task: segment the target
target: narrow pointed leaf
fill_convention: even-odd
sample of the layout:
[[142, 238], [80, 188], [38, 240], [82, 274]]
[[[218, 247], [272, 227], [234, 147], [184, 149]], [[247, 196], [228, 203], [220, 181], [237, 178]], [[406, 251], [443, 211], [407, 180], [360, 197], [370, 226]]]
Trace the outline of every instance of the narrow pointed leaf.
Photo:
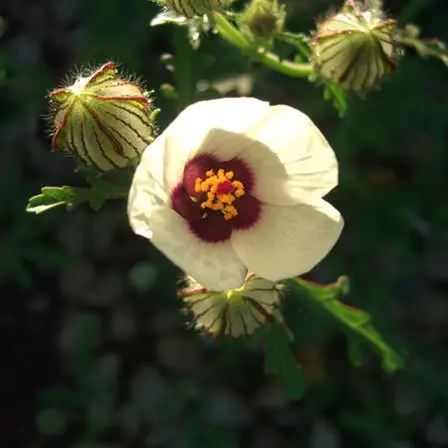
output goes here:
[[371, 323], [371, 317], [367, 312], [344, 304], [338, 300], [340, 297], [348, 291], [348, 279], [342, 276], [336, 283], [324, 286], [312, 283], [299, 278], [286, 280], [285, 283], [290, 290], [293, 296], [299, 300], [302, 298], [310, 300], [319, 308], [338, 322], [346, 333], [349, 340], [349, 354], [351, 361], [358, 365], [360, 364], [360, 352], [359, 345], [368, 343], [381, 357], [383, 369], [390, 374], [404, 365], [404, 357], [388, 344], [382, 336]]

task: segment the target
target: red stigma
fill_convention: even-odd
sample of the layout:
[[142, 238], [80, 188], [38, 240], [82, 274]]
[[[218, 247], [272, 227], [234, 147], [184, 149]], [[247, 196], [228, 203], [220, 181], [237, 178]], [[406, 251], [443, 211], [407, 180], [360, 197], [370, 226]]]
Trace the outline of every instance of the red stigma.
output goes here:
[[217, 185], [217, 189], [216, 193], [219, 195], [224, 195], [232, 193], [235, 189], [235, 188], [229, 181], [225, 181], [218, 184]]

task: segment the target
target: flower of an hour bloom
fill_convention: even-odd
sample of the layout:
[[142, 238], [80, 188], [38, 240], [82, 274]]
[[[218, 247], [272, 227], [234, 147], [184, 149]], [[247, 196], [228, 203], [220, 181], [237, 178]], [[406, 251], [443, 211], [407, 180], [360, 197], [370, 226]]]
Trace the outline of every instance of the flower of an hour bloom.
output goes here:
[[337, 185], [338, 169], [335, 154], [326, 140], [310, 119], [300, 111], [284, 105], [271, 106], [266, 102], [250, 98], [228, 99], [198, 102], [186, 108], [146, 150], [134, 175], [128, 202], [128, 214], [133, 230], [148, 239], [171, 260], [206, 288], [218, 291], [241, 287], [248, 271], [268, 280], [274, 281], [306, 273], [324, 258], [338, 239], [344, 224], [339, 212], [321, 198]]

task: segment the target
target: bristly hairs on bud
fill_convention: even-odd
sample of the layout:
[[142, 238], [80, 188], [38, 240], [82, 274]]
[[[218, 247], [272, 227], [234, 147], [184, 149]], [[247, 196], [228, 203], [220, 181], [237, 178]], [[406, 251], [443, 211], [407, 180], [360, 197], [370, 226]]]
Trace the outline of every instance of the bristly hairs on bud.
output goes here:
[[115, 62], [109, 62], [94, 70], [80, 70], [70, 83], [66, 82], [64, 87], [54, 90], [50, 94], [50, 108], [52, 131], [52, 145], [55, 150], [61, 150], [77, 156], [84, 166], [92, 167], [105, 172], [136, 164], [144, 150], [154, 139], [155, 135], [154, 115], [152, 111], [150, 93], [143, 90], [142, 86], [137, 82], [135, 76], [126, 77], [119, 75]]
[[376, 6], [372, 9], [366, 4], [361, 4], [351, 0], [346, 0], [342, 10], [332, 15], [327, 19], [318, 24], [313, 43], [313, 59], [317, 73], [327, 80], [339, 85], [344, 89], [359, 92], [371, 89], [377, 86], [380, 80], [390, 75], [395, 69], [397, 64], [398, 48], [396, 37], [396, 21], [391, 19], [385, 19], [383, 11], [377, 8], [380, 2], [369, 2]]

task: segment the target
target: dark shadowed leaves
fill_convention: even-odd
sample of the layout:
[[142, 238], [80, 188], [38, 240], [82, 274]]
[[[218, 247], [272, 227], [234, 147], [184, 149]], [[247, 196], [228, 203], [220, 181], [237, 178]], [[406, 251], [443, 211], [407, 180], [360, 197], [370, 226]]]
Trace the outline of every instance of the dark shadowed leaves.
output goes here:
[[294, 356], [291, 347], [291, 340], [285, 329], [281, 324], [276, 322], [263, 327], [257, 334], [257, 339], [262, 340], [265, 344], [266, 355], [265, 362], [265, 373], [276, 375], [284, 390], [287, 395], [292, 398], [297, 399], [301, 398], [306, 389], [306, 382], [297, 360]]
[[298, 304], [305, 300], [312, 301], [316, 308], [327, 314], [340, 325], [346, 334], [349, 344], [349, 355], [351, 362], [355, 365], [361, 365], [361, 345], [368, 344], [381, 356], [383, 369], [390, 374], [404, 365], [404, 357], [388, 344], [384, 338], [371, 323], [371, 316], [365, 311], [344, 304], [338, 300], [343, 295], [348, 292], [348, 278], [342, 277], [335, 283], [324, 286], [312, 283], [299, 278], [287, 280], [285, 283], [289, 289], [292, 296], [297, 300]]

